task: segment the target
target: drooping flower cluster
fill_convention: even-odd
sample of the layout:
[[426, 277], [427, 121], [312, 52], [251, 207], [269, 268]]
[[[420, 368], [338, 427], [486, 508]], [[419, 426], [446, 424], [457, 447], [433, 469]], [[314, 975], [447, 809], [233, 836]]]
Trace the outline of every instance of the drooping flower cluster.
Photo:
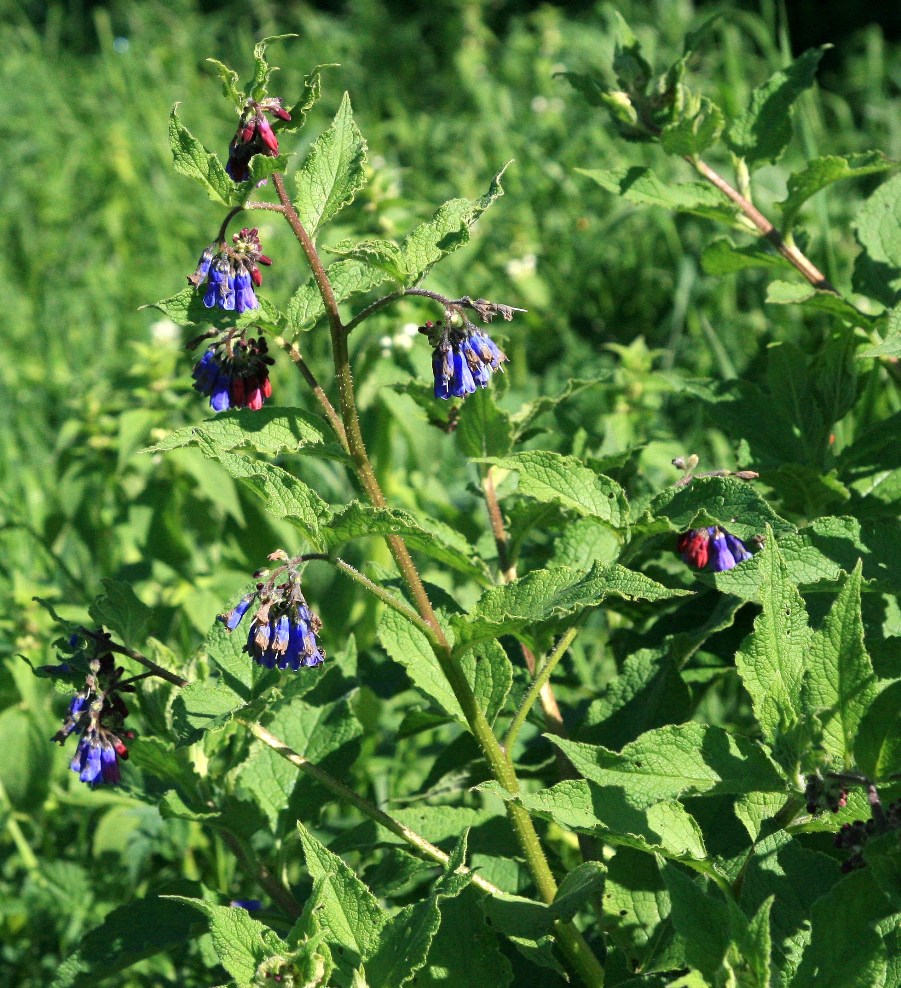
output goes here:
[[236, 183], [244, 181], [249, 177], [249, 161], [255, 154], [263, 154], [274, 157], [278, 154], [279, 147], [277, 138], [265, 114], [270, 112], [279, 119], [286, 122], [291, 120], [290, 113], [283, 108], [281, 98], [270, 97], [260, 101], [248, 100], [242, 113], [238, 128], [230, 145], [226, 172]]
[[824, 777], [817, 771], [805, 777], [805, 797], [808, 813], [815, 814], [825, 809], [835, 813], [846, 806], [848, 793], [846, 787], [838, 780], [827, 773]]
[[109, 635], [99, 632], [86, 643], [88, 647], [94, 649], [94, 657], [90, 659], [84, 688], [75, 693], [71, 699], [64, 724], [51, 739], [61, 745], [74, 732], [80, 735], [75, 754], [70, 764], [70, 769], [78, 774], [80, 781], [90, 784], [107, 783], [112, 785], [121, 781], [119, 760], [128, 760], [128, 750], [122, 738], [132, 739], [135, 733], [122, 729], [129, 711], [119, 693], [134, 691], [134, 687], [121, 680], [125, 669], [115, 666], [113, 656], [104, 645], [111, 639]]
[[467, 322], [458, 328], [449, 325], [450, 319], [436, 324], [430, 321], [420, 328], [420, 332], [427, 336], [434, 349], [432, 360], [434, 380], [434, 394], [436, 398], [464, 397], [475, 392], [476, 386], [487, 387], [494, 372], [503, 370], [503, 364], [508, 359], [486, 332]]
[[197, 391], [210, 397], [210, 405], [214, 411], [219, 412], [234, 408], [260, 409], [272, 392], [269, 376], [269, 367], [274, 361], [268, 354], [268, 347], [264, 337], [248, 338], [242, 332], [237, 335], [229, 333], [223, 339], [209, 347], [193, 368], [194, 386]]
[[259, 304], [253, 288], [262, 285], [262, 274], [258, 265], [271, 265], [271, 259], [262, 253], [258, 230], [254, 228], [243, 228], [240, 232], [233, 235], [231, 248], [225, 244], [212, 244], [204, 250], [192, 275], [188, 276], [188, 281], [196, 288], [206, 285], [202, 303], [208, 308], [216, 307], [239, 314], [258, 308]]
[[871, 838], [892, 831], [901, 831], [901, 799], [880, 809], [867, 821], [855, 820], [851, 823], [845, 823], [836, 834], [834, 838], [834, 847], [849, 852], [848, 858], [842, 862], [841, 870], [846, 873], [865, 867], [866, 863], [863, 854], [864, 848]]
[[677, 544], [677, 550], [684, 562], [698, 569], [708, 568], [715, 573], [728, 570], [751, 558], [752, 554], [742, 540], [717, 525], [703, 528], [690, 530], [680, 535]]
[[271, 559], [286, 559], [286, 564], [267, 574], [266, 582], [258, 583], [256, 590], [242, 598], [230, 611], [219, 616], [230, 633], [237, 627], [251, 608], [255, 608], [244, 648], [258, 664], [271, 668], [298, 670], [302, 667], [315, 667], [324, 663], [325, 655], [318, 645], [316, 637], [321, 628], [321, 619], [308, 608], [301, 590], [298, 568], [300, 560], [291, 560], [282, 552], [272, 553]]

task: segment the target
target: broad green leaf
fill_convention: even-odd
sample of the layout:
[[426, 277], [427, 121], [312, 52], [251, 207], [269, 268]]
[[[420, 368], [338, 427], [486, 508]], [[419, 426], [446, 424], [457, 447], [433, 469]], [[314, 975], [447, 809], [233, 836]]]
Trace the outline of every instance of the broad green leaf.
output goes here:
[[227, 452], [245, 448], [271, 456], [284, 452], [301, 452], [311, 448], [321, 452], [328, 450], [331, 455], [339, 455], [330, 427], [322, 417], [298, 408], [285, 408], [268, 405], [259, 410], [233, 409], [219, 414], [198, 425], [194, 425], [173, 431], [143, 452], [159, 452], [196, 444], [200, 438], [207, 439], [211, 447]]
[[723, 237], [712, 241], [702, 254], [701, 263], [705, 273], [713, 275], [731, 274], [748, 268], [785, 269], [791, 267], [790, 263], [777, 252], [766, 245], [765, 241], [746, 246], [737, 246], [728, 238]]
[[864, 632], [861, 611], [861, 565], [859, 561], [854, 570], [849, 576], [827, 615], [822, 627], [813, 634], [804, 692], [805, 702], [817, 716], [823, 728], [822, 742], [826, 751], [835, 761], [836, 766], [854, 769], [854, 747], [862, 718], [867, 712], [877, 692], [876, 678], [864, 642]]
[[[387, 272], [375, 265], [356, 259], [334, 261], [326, 270], [335, 298], [339, 303], [370, 291], [390, 278]], [[309, 331], [326, 314], [320, 291], [312, 278], [295, 292], [288, 305], [286, 313], [289, 335], [295, 335], [302, 331]]]
[[242, 110], [245, 102], [244, 93], [238, 88], [239, 78], [238, 73], [231, 69], [219, 60], [207, 57], [206, 61], [214, 66], [222, 82], [224, 96], [231, 101], [237, 110]]
[[464, 456], [472, 458], [491, 456], [504, 456], [511, 451], [513, 443], [513, 430], [510, 415], [499, 408], [495, 400], [493, 389], [480, 388], [464, 402], [460, 410], [455, 436], [459, 450]]
[[901, 357], [901, 304], [889, 311], [885, 318], [883, 339], [873, 346], [859, 348], [856, 355], [859, 359], [867, 358], [892, 357]]
[[768, 162], [774, 162], [778, 160], [792, 136], [791, 109], [801, 94], [813, 84], [817, 67], [822, 56], [824, 48], [809, 49], [788, 67], [773, 74], [768, 81], [752, 91], [747, 109], [733, 121], [726, 134], [726, 140], [733, 152], [744, 159], [749, 169], [753, 170]]
[[753, 790], [780, 792], [785, 790], [786, 783], [766, 751], [756, 742], [718, 728], [690, 722], [682, 725], [671, 725], [648, 732], [616, 753], [605, 748], [548, 736], [564, 753], [582, 776], [600, 785], [623, 787], [629, 804], [640, 809], [661, 801], [685, 796], [739, 794]]
[[345, 93], [340, 106], [330, 127], [316, 139], [302, 165], [295, 175], [295, 191], [294, 204], [301, 221], [310, 237], [314, 239], [319, 229], [352, 202], [365, 183], [366, 144], [353, 118], [349, 96]]
[[887, 903], [867, 868], [851, 874], [814, 903], [810, 914], [811, 926], [810, 942], [805, 949], [801, 963], [791, 983], [792, 988], [806, 988], [814, 985], [818, 988], [890, 988], [885, 979], [888, 961], [886, 944], [874, 925], [890, 911]]
[[772, 896], [765, 900], [752, 918], [748, 920], [733, 899], [727, 900], [732, 937], [727, 954], [727, 963], [737, 975], [737, 983], [748, 988], [771, 988], [771, 970], [770, 959], [772, 947], [770, 928], [772, 907], [774, 900]]
[[50, 988], [73, 988], [77, 986], [98, 984], [101, 980], [112, 979], [118, 983], [124, 983], [117, 975], [142, 959], [159, 954], [179, 955], [203, 930], [205, 925], [194, 910], [171, 897], [164, 899], [153, 894], [143, 898], [134, 899], [108, 913], [100, 925], [79, 935], [77, 947], [56, 969]]
[[790, 231], [803, 204], [813, 195], [837, 181], [892, 169], [896, 164], [879, 151], [865, 151], [839, 156], [824, 156], [813, 159], [800, 171], [792, 174], [788, 178], [786, 198], [778, 204], [783, 214], [782, 228], [784, 233]]
[[864, 250], [855, 263], [853, 284], [856, 291], [871, 295], [887, 305], [894, 305], [899, 301], [898, 294], [901, 289], [901, 195], [901, 175], [896, 175], [881, 185], [867, 200], [855, 218], [854, 227], [857, 238]]
[[267, 47], [276, 41], [299, 37], [294, 32], [266, 37], [254, 45], [254, 73], [251, 82], [245, 87], [245, 91], [251, 99], [258, 101], [269, 95], [268, 86], [272, 72], [277, 71], [277, 67], [270, 65], [266, 58]]
[[738, 672], [750, 696], [757, 720], [767, 741], [772, 745], [802, 718], [804, 711], [801, 695], [805, 667], [809, 659], [813, 636], [809, 626], [804, 601], [788, 577], [784, 559], [774, 539], [770, 537], [759, 557], [760, 586], [759, 591], [762, 612], [755, 621], [753, 632], [745, 640], [735, 659]]
[[468, 574], [483, 583], [487, 581], [487, 570], [485, 565], [475, 554], [467, 539], [454, 529], [432, 518], [419, 521], [406, 510], [391, 508], [378, 508], [355, 501], [336, 512], [321, 533], [321, 542], [328, 547], [337, 547], [352, 539], [393, 534], [402, 536], [410, 548], [420, 551], [441, 563]]
[[[56, 759], [63, 757], [55, 755], [55, 747], [48, 744], [49, 732], [43, 720], [39, 720], [34, 711], [12, 705], [0, 712], [0, 750], [15, 751], [16, 757], [4, 759], [0, 765], [0, 782], [5, 792], [6, 812], [17, 811], [25, 813], [43, 805], [48, 793], [48, 787]], [[66, 748], [65, 753], [67, 761], [75, 753], [72, 749]], [[61, 718], [65, 711], [60, 710]]]
[[737, 207], [725, 202], [722, 195], [711, 186], [700, 182], [682, 183], [667, 182], [656, 175], [649, 168], [636, 166], [628, 169], [605, 170], [601, 169], [575, 169], [580, 173], [592, 179], [608, 191], [616, 193], [635, 205], [650, 205], [693, 214], [732, 225], [738, 214]]
[[771, 346], [767, 356], [767, 377], [773, 408], [797, 431], [805, 461], [814, 462], [827, 438], [831, 422], [827, 422], [816, 394], [814, 379], [803, 353], [795, 344], [786, 342]]
[[878, 684], [881, 688], [862, 717], [854, 744], [854, 754], [857, 768], [874, 781], [884, 780], [901, 769], [901, 681], [896, 680], [887, 684]]
[[730, 927], [727, 905], [717, 892], [701, 886], [702, 880], [689, 877], [677, 865], [661, 862], [661, 872], [670, 896], [672, 919], [677, 932], [684, 942], [686, 959], [691, 966], [697, 968], [711, 984], [717, 982], [730, 941]]
[[308, 871], [313, 879], [319, 895], [319, 920], [330, 945], [351, 952], [350, 963], [365, 961], [376, 952], [388, 917], [371, 892], [353, 873], [343, 860], [325, 847], [298, 821], [297, 825]]
[[395, 242], [382, 239], [371, 239], [357, 242], [350, 240], [346, 240], [325, 248], [329, 253], [346, 258], [355, 259], [383, 270], [393, 280], [403, 284], [404, 277], [402, 267], [402, 254], [401, 247]]
[[538, 622], [564, 617], [599, 604], [608, 596], [615, 595], [626, 599], [659, 600], [687, 595], [687, 591], [669, 589], [651, 579], [616, 564], [595, 564], [588, 572], [560, 566], [547, 570], [536, 570], [508, 584], [490, 588], [484, 592], [468, 615], [457, 615], [451, 620], [459, 643], [466, 643], [518, 632]]
[[99, 625], [103, 625], [120, 637], [126, 646], [137, 648], [144, 643], [153, 620], [153, 611], [138, 598], [129, 583], [110, 579], [102, 579], [104, 593], [95, 599], [89, 606], [89, 612], [93, 621]]
[[239, 315], [224, 310], [219, 307], [207, 308], [203, 303], [203, 292], [189, 286], [174, 295], [143, 307], [158, 309], [174, 322], [181, 326], [210, 325], [218, 329], [239, 328], [258, 324], [262, 321], [274, 325], [279, 324], [283, 317], [264, 297], [257, 295], [259, 305], [257, 309], [249, 310]]
[[321, 75], [323, 69], [337, 67], [337, 63], [324, 63], [317, 66], [305, 76], [301, 97], [290, 108], [291, 122], [279, 122], [278, 133], [288, 133], [297, 131], [304, 125], [307, 114], [319, 99], [321, 95]]
[[503, 194], [501, 179], [507, 166], [505, 165], [493, 178], [485, 195], [475, 201], [462, 198], [450, 200], [440, 207], [431, 219], [418, 227], [408, 235], [401, 246], [399, 262], [404, 275], [404, 284], [409, 287], [419, 282], [438, 261], [468, 243], [471, 237], [471, 227], [491, 204]]
[[518, 492], [543, 502], [555, 503], [581, 514], [596, 518], [616, 529], [629, 528], [629, 507], [623, 490], [615, 481], [584, 466], [578, 458], [543, 450], [533, 450], [503, 456], [483, 457], [475, 461], [490, 463], [500, 468], [517, 472], [519, 476]]
[[[379, 625], [379, 639], [389, 656], [404, 667], [414, 685], [460, 723], [467, 726], [465, 716], [424, 635], [395, 611], [386, 610]], [[457, 657], [479, 703], [489, 722], [492, 723], [503, 706], [512, 684], [512, 666], [504, 650], [496, 641], [486, 640], [477, 643]]]
[[255, 984], [257, 967], [270, 956], [286, 951], [287, 946], [271, 928], [253, 918], [242, 908], [217, 905], [203, 900], [177, 896], [164, 896], [163, 898], [188, 905], [207, 916], [209, 923], [209, 932], [219, 961], [241, 988]]
[[223, 683], [214, 681], [202, 683], [193, 683], [178, 692], [173, 703], [174, 726], [178, 739], [178, 747], [182, 747], [195, 743], [205, 732], [220, 730], [231, 721], [235, 713], [243, 707], [245, 702], [240, 695]]
[[285, 470], [270, 463], [217, 449], [208, 439], [198, 437], [198, 446], [204, 455], [219, 462], [232, 477], [241, 481], [262, 499], [268, 512], [277, 518], [284, 518], [296, 525], [316, 548], [322, 548], [322, 527], [328, 524], [331, 514], [329, 507], [311, 488]]
[[[562, 389], [553, 395], [543, 395], [531, 401], [525, 402], [510, 416], [517, 441], [533, 427], [535, 420], [545, 413], [555, 409], [564, 402], [587, 389], [595, 387], [612, 377], [612, 372], [600, 372], [597, 377], [585, 380], [573, 378], [568, 380]], [[495, 455], [505, 455], [499, 452]]]
[[873, 323], [873, 317], [865, 314], [839, 295], [833, 292], [814, 288], [807, 283], [800, 283], [780, 281], [773, 281], [767, 287], [767, 302], [773, 304], [797, 304], [807, 309], [821, 311], [840, 317], [852, 325], [868, 327]]
[[176, 103], [171, 110], [169, 121], [169, 141], [174, 163], [175, 170], [180, 174], [195, 180], [204, 188], [211, 200], [227, 207], [237, 204], [239, 188], [227, 174], [217, 156], [206, 150], [203, 146], [178, 119]]
[[699, 155], [718, 140], [724, 126], [724, 118], [721, 109], [706, 96], [693, 96], [689, 97], [691, 105], [685, 107], [677, 120], [664, 126], [660, 134], [660, 143], [666, 152], [673, 155], [690, 156]]

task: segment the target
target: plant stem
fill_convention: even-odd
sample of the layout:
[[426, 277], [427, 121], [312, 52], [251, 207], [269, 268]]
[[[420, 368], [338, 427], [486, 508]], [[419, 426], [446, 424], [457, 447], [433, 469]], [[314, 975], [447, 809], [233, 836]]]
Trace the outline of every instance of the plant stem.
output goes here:
[[342, 420], [301, 354], [297, 346], [280, 336], [276, 336], [273, 341], [284, 350], [295, 364], [312, 391], [343, 447], [348, 450], [347, 438]]
[[814, 288], [838, 294], [835, 288], [824, 274], [793, 244], [786, 241], [770, 221], [743, 195], [713, 169], [698, 157], [688, 155], [684, 158], [701, 175], [735, 203], [761, 234], [781, 255], [787, 259]]
[[79, 633], [92, 640], [100, 643], [111, 652], [127, 656], [145, 667], [154, 675], [167, 681], [176, 686], [183, 688], [188, 686], [189, 682], [155, 663], [141, 653], [111, 641], [105, 637], [83, 627], [79, 627]]
[[250, 848], [232, 832], [222, 829], [216, 829], [223, 840], [247, 871], [268, 894], [271, 899], [280, 907], [285, 914], [295, 920], [302, 914], [302, 908], [289, 890], [263, 866]]

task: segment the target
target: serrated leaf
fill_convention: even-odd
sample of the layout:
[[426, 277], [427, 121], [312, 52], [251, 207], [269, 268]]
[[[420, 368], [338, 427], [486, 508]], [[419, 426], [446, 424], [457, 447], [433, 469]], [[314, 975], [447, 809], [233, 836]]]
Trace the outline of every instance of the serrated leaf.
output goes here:
[[697, 969], [713, 984], [721, 968], [730, 940], [730, 932], [727, 905], [716, 892], [701, 887], [700, 880], [691, 878], [674, 865], [662, 862], [660, 867], [670, 898], [672, 919], [677, 932], [685, 943], [686, 959], [691, 966]]
[[320, 906], [318, 917], [328, 944], [352, 952], [348, 963], [355, 964], [372, 956], [378, 948], [381, 935], [388, 918], [369, 889], [357, 878], [343, 860], [325, 847], [298, 821], [297, 825], [308, 871], [313, 879]]
[[814, 632], [811, 644], [810, 659], [804, 683], [805, 701], [817, 716], [823, 728], [822, 744], [838, 766], [843, 764], [846, 769], [854, 769], [854, 746], [861, 721], [877, 692], [876, 678], [864, 644], [864, 633], [861, 612], [861, 562], [857, 563], [834, 602], [821, 628]]
[[277, 71], [277, 67], [270, 66], [266, 58], [266, 52], [269, 45], [279, 40], [299, 37], [295, 32], [265, 37], [254, 46], [254, 73], [251, 82], [245, 87], [245, 91], [252, 100], [259, 101], [265, 98], [268, 94], [268, 83], [273, 71]]
[[503, 456], [511, 451], [513, 443], [513, 431], [510, 415], [498, 407], [492, 389], [481, 388], [464, 402], [460, 410], [457, 428], [454, 433], [460, 453], [468, 457]]
[[238, 110], [242, 109], [245, 101], [244, 94], [238, 87], [239, 78], [238, 73], [231, 69], [219, 60], [212, 58], [207, 58], [206, 61], [214, 66], [223, 84], [223, 92], [226, 98], [230, 100]]
[[687, 591], [669, 589], [649, 578], [618, 565], [597, 563], [588, 572], [562, 566], [546, 570], [537, 570], [508, 584], [489, 588], [467, 615], [455, 615], [451, 622], [457, 637], [458, 645], [518, 632], [537, 622], [564, 617], [600, 603], [610, 594], [629, 599], [658, 600], [687, 595]]
[[404, 275], [404, 283], [408, 288], [420, 281], [439, 260], [467, 244], [471, 237], [471, 227], [491, 204], [503, 194], [501, 179], [507, 166], [505, 165], [493, 178], [485, 195], [476, 200], [461, 198], [450, 200], [442, 205], [430, 220], [422, 224], [410, 233], [401, 245], [399, 262]]
[[870, 347], [865, 347], [858, 350], [855, 355], [859, 359], [867, 358], [896, 357], [901, 356], [901, 304], [889, 311], [884, 318], [884, 325], [880, 327], [884, 334], [883, 339], [878, 343]]
[[391, 278], [400, 283], [403, 282], [401, 247], [393, 241], [378, 239], [372, 239], [358, 242], [349, 241], [342, 241], [325, 249], [330, 253], [343, 257], [356, 259], [381, 269]]
[[687, 156], [699, 155], [717, 141], [724, 127], [724, 118], [721, 109], [707, 97], [701, 96], [676, 120], [662, 128], [660, 135], [661, 145], [668, 154]]
[[235, 327], [244, 328], [264, 321], [274, 326], [279, 325], [283, 318], [282, 314], [263, 297], [257, 294], [258, 308], [244, 312], [238, 316], [219, 307], [207, 308], [203, 303], [203, 292], [189, 286], [174, 295], [143, 307], [157, 309], [180, 326], [210, 325], [218, 329], [223, 329]]
[[868, 709], [861, 719], [860, 725], [854, 747], [855, 760], [858, 768], [874, 781], [881, 781], [898, 772], [901, 765], [901, 681], [894, 681], [886, 685], [880, 684], [881, 690], [873, 699]]
[[735, 658], [737, 670], [750, 696], [757, 720], [767, 741], [772, 745], [803, 717], [804, 711], [801, 695], [802, 681], [812, 642], [812, 636], [803, 599], [789, 578], [781, 552], [774, 539], [768, 538], [758, 560], [760, 578], [759, 593], [762, 612], [754, 622], [754, 631], [745, 640]]
[[726, 140], [733, 152], [744, 159], [749, 169], [753, 170], [768, 162], [776, 162], [792, 137], [791, 109], [801, 94], [813, 84], [817, 67], [825, 48], [809, 49], [788, 67], [773, 74], [768, 81], [752, 91], [747, 109], [733, 121], [726, 134]]
[[[377, 266], [357, 259], [345, 259], [330, 264], [326, 270], [336, 300], [340, 303], [371, 290], [389, 279], [388, 273]], [[311, 279], [297, 290], [289, 302], [286, 312], [289, 333], [295, 334], [311, 329], [326, 314], [321, 295], [315, 281]]]
[[730, 274], [750, 268], [783, 269], [791, 267], [790, 263], [780, 254], [771, 248], [766, 247], [763, 243], [737, 247], [729, 238], [718, 238], [708, 245], [702, 254], [701, 263], [705, 273], [713, 275]]
[[319, 416], [298, 408], [284, 408], [268, 405], [259, 410], [233, 409], [219, 414], [198, 425], [189, 426], [172, 432], [159, 442], [148, 448], [143, 452], [159, 452], [196, 444], [201, 437], [209, 441], [212, 447], [227, 452], [244, 448], [272, 456], [285, 452], [300, 452], [313, 447], [320, 453], [324, 447], [332, 455], [338, 455], [338, 447], [332, 442], [333, 434], [328, 424]]
[[410, 547], [418, 550], [440, 562], [468, 574], [483, 583], [487, 578], [486, 566], [475, 554], [467, 539], [454, 529], [432, 518], [420, 522], [410, 513], [400, 509], [375, 507], [355, 501], [335, 513], [321, 533], [321, 540], [326, 547], [335, 547], [355, 538], [394, 534], [402, 536]]
[[169, 141], [174, 163], [175, 170], [180, 174], [195, 180], [203, 187], [211, 200], [227, 207], [238, 203], [237, 186], [228, 175], [216, 155], [206, 150], [203, 146], [178, 119], [176, 103], [170, 112], [169, 125]]
[[781, 281], [777, 280], [768, 284], [766, 302], [772, 304], [797, 304], [807, 309], [826, 312], [835, 315], [856, 326], [871, 326], [874, 318], [863, 313], [836, 293], [814, 288], [808, 284]]
[[145, 642], [151, 625], [153, 614], [151, 609], [138, 599], [129, 583], [112, 579], [106, 578], [101, 581], [104, 592], [91, 603], [88, 609], [92, 619], [99, 625], [103, 625], [121, 638], [126, 646], [137, 648]]
[[853, 285], [855, 291], [870, 295], [889, 307], [898, 303], [901, 290], [901, 195], [901, 175], [896, 175], [878, 187], [865, 203], [856, 216], [853, 225], [857, 238], [864, 250], [855, 261]]
[[726, 223], [731, 225], [738, 214], [738, 208], [723, 201], [723, 197], [712, 186], [698, 182], [686, 183], [665, 182], [648, 168], [635, 166], [627, 169], [576, 169], [576, 171], [595, 181], [608, 191], [616, 193], [635, 205], [646, 205], [662, 207], [678, 212], [685, 212]]
[[174, 719], [174, 726], [178, 739], [178, 746], [182, 747], [195, 743], [205, 732], [221, 730], [245, 704], [243, 698], [224, 683], [212, 681], [204, 683], [193, 683], [179, 691], [173, 703]]
[[792, 174], [788, 177], [786, 198], [778, 204], [783, 214], [782, 233], [790, 231], [803, 204], [813, 195], [837, 181], [884, 171], [893, 168], [896, 163], [889, 159], [880, 151], [863, 151], [842, 156], [832, 155], [820, 157], [810, 160], [801, 171]]
[[629, 522], [629, 507], [623, 490], [615, 481], [590, 469], [577, 458], [543, 450], [533, 450], [502, 456], [483, 457], [475, 460], [518, 472], [519, 476], [518, 492], [542, 502], [558, 504], [579, 514], [593, 517], [617, 529], [627, 529]]
[[353, 118], [349, 95], [345, 93], [339, 108], [329, 128], [319, 136], [310, 149], [304, 163], [295, 175], [295, 190], [294, 205], [307, 232], [314, 240], [319, 229], [352, 201], [365, 183], [366, 144]]
[[291, 122], [280, 122], [279, 132], [291, 133], [297, 131], [304, 125], [307, 114], [319, 99], [321, 95], [321, 75], [324, 68], [338, 67], [336, 63], [324, 63], [315, 67], [305, 77], [301, 95], [297, 101], [290, 109]]
[[785, 790], [786, 783], [764, 749], [756, 742], [717, 728], [695, 723], [671, 725], [648, 732], [616, 753], [605, 748], [549, 736], [584, 777], [602, 786], [618, 786], [624, 789], [628, 803], [640, 809], [659, 801], [692, 795], [740, 794], [750, 790], [781, 792]]

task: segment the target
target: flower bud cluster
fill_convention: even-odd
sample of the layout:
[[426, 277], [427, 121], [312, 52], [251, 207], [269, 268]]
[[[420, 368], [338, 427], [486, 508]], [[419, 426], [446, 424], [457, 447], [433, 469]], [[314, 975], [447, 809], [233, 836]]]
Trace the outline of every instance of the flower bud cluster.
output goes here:
[[690, 530], [680, 535], [677, 542], [677, 550], [684, 562], [698, 569], [708, 568], [715, 573], [731, 569], [752, 557], [752, 553], [742, 540], [716, 525], [703, 528]]
[[[256, 590], [245, 596], [229, 611], [218, 616], [230, 633], [242, 622], [247, 612], [254, 610], [244, 650], [250, 654], [255, 662], [267, 668], [291, 669], [296, 671], [303, 667], [315, 667], [324, 663], [325, 655], [318, 645], [316, 637], [322, 627], [320, 618], [309, 609], [301, 591], [300, 578], [297, 568], [300, 560], [288, 560], [286, 564], [269, 573], [267, 581], [257, 584]], [[284, 553], [273, 553], [270, 558], [288, 559]]]
[[434, 349], [432, 363], [434, 379], [434, 397], [442, 399], [461, 398], [476, 391], [476, 385], [487, 387], [494, 372], [503, 370], [503, 364], [508, 359], [487, 333], [467, 321], [458, 327], [453, 325], [454, 320], [450, 317], [436, 324], [429, 321], [418, 330], [427, 336]]
[[279, 150], [278, 140], [265, 114], [270, 113], [282, 121], [291, 121], [291, 115], [283, 108], [281, 98], [270, 97], [260, 101], [248, 100], [242, 113], [238, 128], [230, 145], [226, 173], [236, 182], [242, 182], [249, 178], [249, 162], [254, 155], [259, 154], [275, 157]]
[[866, 863], [863, 857], [863, 849], [871, 838], [890, 831], [901, 831], [901, 799], [882, 809], [880, 806], [881, 812], [865, 822], [857, 819], [851, 823], [845, 823], [834, 837], [834, 847], [849, 852], [849, 857], [842, 863], [841, 870], [846, 873], [865, 867]]
[[808, 813], [814, 814], [826, 809], [835, 813], [847, 805], [847, 790], [842, 782], [832, 777], [828, 773], [825, 777], [817, 773], [812, 773], [806, 777], [805, 797]]
[[194, 386], [197, 391], [210, 397], [210, 407], [218, 413], [233, 408], [260, 409], [272, 392], [268, 369], [274, 362], [268, 354], [268, 346], [264, 337], [248, 338], [243, 331], [237, 334], [231, 332], [216, 343], [210, 346], [193, 368]]
[[226, 311], [233, 311], [238, 314], [258, 308], [259, 303], [254, 292], [254, 286], [259, 287], [263, 281], [259, 265], [271, 265], [271, 259], [263, 254], [257, 228], [244, 228], [232, 238], [233, 246], [212, 244], [204, 250], [192, 275], [188, 276], [188, 281], [196, 288], [206, 285], [202, 303], [208, 308], [218, 307]]
[[[86, 644], [94, 653], [88, 664], [89, 671], [83, 688], [71, 698], [64, 724], [51, 740], [62, 745], [70, 735], [77, 732], [80, 736], [70, 769], [78, 774], [80, 781], [90, 784], [101, 783], [115, 784], [121, 781], [119, 760], [128, 760], [128, 750], [122, 738], [132, 739], [135, 732], [123, 730], [124, 721], [129, 712], [120, 694], [124, 692], [134, 692], [134, 687], [121, 679], [125, 669], [115, 666], [112, 653], [106, 648], [111, 636], [99, 630]], [[69, 644], [76, 649], [82, 642], [75, 636]]]

